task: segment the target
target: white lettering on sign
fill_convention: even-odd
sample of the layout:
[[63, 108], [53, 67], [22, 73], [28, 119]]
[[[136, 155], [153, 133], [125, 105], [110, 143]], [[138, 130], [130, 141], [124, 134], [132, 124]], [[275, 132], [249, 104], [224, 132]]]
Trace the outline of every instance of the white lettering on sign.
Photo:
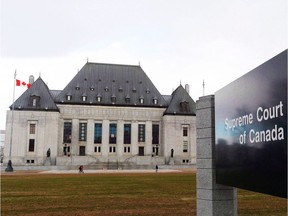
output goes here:
[[[274, 124], [274, 128], [270, 128], [263, 130], [257, 130], [253, 128], [249, 130], [249, 134], [244, 130], [239, 136], [239, 144], [246, 144], [247, 142], [254, 143], [267, 142], [281, 140], [285, 140], [285, 132], [283, 128], [276, 124]], [[283, 110], [283, 105], [282, 101], [279, 101], [279, 104], [267, 108], [259, 106], [256, 111], [256, 116], [257, 122], [262, 122], [282, 117], [284, 116]], [[226, 118], [224, 123], [225, 125], [225, 130], [229, 130], [234, 131], [238, 127], [240, 127], [253, 124], [253, 113], [248, 113], [250, 114], [243, 115], [232, 119]]]
[[272, 130], [254, 131], [256, 130], [252, 129], [250, 130], [249, 135], [249, 141], [252, 143], [265, 142], [281, 140], [284, 140], [284, 130], [282, 127], [278, 127], [276, 124]]
[[227, 117], [225, 120], [225, 128], [226, 130], [230, 129], [235, 130], [233, 129], [239, 126], [242, 126], [250, 124], [254, 123], [253, 122], [253, 116], [251, 112], [250, 114], [238, 117], [234, 119], [230, 120]]
[[260, 121], [265, 120], [276, 118], [280, 116], [283, 116], [283, 104], [281, 100], [279, 104], [279, 105], [264, 109], [261, 107], [260, 106], [257, 110], [257, 118], [258, 122], [262, 122]]

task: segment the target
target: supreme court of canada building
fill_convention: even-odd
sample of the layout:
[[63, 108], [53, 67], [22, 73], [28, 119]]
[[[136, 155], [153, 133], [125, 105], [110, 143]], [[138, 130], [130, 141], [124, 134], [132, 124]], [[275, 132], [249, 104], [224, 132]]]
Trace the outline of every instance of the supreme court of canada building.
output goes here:
[[11, 159], [14, 165], [44, 165], [47, 161], [47, 151], [49, 150], [50, 165], [64, 166], [71, 165], [93, 165], [110, 163], [137, 165], [196, 164], [196, 104], [189, 94], [189, 85], [184, 87], [180, 84], [170, 95], [161, 95], [144, 71], [139, 65], [125, 65], [94, 63], [87, 62], [72, 80], [63, 80], [65, 87], [61, 90], [50, 90], [41, 77], [35, 79], [30, 75], [31, 87], [24, 92], [10, 107], [7, 112], [6, 123], [6, 134], [4, 156], [4, 163]]

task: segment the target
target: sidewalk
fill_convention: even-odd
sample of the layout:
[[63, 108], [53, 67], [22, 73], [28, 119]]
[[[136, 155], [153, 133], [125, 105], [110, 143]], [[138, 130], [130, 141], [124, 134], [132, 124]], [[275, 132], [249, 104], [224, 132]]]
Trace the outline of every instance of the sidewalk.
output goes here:
[[[85, 166], [84, 169], [84, 174], [87, 173], [87, 174], [92, 173], [100, 173], [98, 174], [105, 173], [154, 173], [156, 172], [155, 169], [136, 170], [106, 170], [108, 169], [100, 170], [85, 170]], [[38, 172], [41, 174], [75, 174], [80, 172], [77, 170], [47, 170], [49, 171], [44, 171]], [[182, 172], [181, 170], [163, 169], [158, 169], [158, 173], [165, 173], [178, 172]]]

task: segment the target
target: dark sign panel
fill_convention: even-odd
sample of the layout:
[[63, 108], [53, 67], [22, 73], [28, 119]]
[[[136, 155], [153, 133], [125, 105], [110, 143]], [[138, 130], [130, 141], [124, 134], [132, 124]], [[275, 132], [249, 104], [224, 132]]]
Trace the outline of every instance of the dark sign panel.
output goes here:
[[254, 191], [287, 198], [287, 50], [281, 53], [233, 82], [215, 93], [215, 133], [216, 155], [216, 182], [222, 184]]

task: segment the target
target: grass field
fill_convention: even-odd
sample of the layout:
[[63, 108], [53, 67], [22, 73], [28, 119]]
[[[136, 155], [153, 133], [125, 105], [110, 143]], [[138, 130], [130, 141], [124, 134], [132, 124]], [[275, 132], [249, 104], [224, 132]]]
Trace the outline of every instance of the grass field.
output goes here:
[[[105, 216], [110, 215], [117, 216], [142, 215], [173, 216], [196, 215], [196, 174], [192, 172], [168, 173], [161, 173], [93, 174], [25, 174], [23, 173], [19, 174], [15, 173], [2, 175], [1, 184], [1, 215], [6, 216], [14, 215], [31, 216], [39, 215], [44, 216], [79, 216], [85, 216], [98, 215]], [[257, 193], [250, 192], [242, 190], [238, 190], [238, 215], [271, 215], [287, 216], [287, 200]]]

